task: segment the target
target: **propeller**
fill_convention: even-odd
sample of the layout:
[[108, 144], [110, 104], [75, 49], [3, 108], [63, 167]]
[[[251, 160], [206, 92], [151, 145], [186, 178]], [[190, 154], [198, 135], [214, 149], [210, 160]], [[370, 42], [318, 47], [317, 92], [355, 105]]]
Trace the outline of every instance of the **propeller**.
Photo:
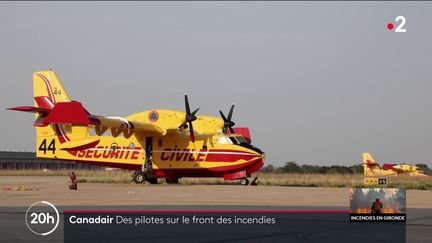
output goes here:
[[194, 133], [193, 126], [192, 122], [196, 120], [197, 119], [196, 114], [200, 108], [198, 108], [192, 112], [190, 111], [190, 107], [187, 94], [185, 92], [185, 105], [186, 113], [184, 122], [177, 128], [182, 129], [184, 129], [189, 128], [190, 134], [190, 140], [193, 142], [195, 142], [195, 138]]
[[219, 111], [222, 118], [224, 122], [224, 127], [222, 132], [223, 132], [225, 135], [228, 129], [229, 129], [231, 133], [235, 133], [232, 127], [236, 124], [231, 120], [232, 118], [234, 108], [235, 104], [236, 103], [233, 103], [228, 114], [228, 117], [225, 117], [224, 113], [220, 110]]

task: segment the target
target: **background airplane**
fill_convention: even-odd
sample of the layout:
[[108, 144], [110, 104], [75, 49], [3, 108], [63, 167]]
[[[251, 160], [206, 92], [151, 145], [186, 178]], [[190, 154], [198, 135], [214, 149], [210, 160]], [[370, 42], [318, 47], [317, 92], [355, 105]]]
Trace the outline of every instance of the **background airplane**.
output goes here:
[[364, 173], [365, 176], [378, 176], [397, 175], [404, 174], [412, 176], [426, 176], [423, 171], [419, 170], [418, 166], [414, 166], [406, 164], [385, 164], [381, 168], [378, 163], [375, 161], [370, 153], [363, 153], [363, 157]]
[[34, 99], [34, 106], [24, 106], [8, 108], [12, 110], [35, 113], [36, 141], [36, 153], [37, 157], [84, 163], [134, 170], [133, 179], [137, 184], [146, 181], [157, 184], [157, 178], [165, 178], [168, 183], [178, 183], [178, 179], [184, 177], [221, 177], [227, 180], [240, 180], [241, 184], [245, 185], [249, 184], [248, 178], [262, 167], [264, 162], [264, 153], [259, 149], [251, 144], [251, 138], [248, 128], [232, 128], [235, 124], [232, 120], [234, 106], [233, 104], [227, 116], [220, 110], [221, 118], [208, 116], [197, 116], [198, 109], [191, 111], [187, 95], [185, 95], [185, 112], [179, 111], [159, 109], [136, 113], [126, 117], [108, 117], [90, 114], [80, 103], [72, 100], [54, 72], [50, 70], [33, 73]]

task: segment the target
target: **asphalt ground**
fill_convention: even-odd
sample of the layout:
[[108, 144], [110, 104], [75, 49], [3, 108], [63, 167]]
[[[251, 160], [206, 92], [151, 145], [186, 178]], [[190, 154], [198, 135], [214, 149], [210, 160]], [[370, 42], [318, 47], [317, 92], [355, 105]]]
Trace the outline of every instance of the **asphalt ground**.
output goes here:
[[[216, 209], [227, 210], [269, 210], [349, 210], [348, 188], [315, 188], [293, 187], [253, 186], [227, 185], [151, 185], [119, 184], [79, 184], [79, 190], [71, 192], [68, 188], [68, 180], [64, 177], [0, 177], [0, 242], [61, 242], [65, 239], [63, 234], [64, 226], [62, 220], [57, 231], [52, 234], [42, 238], [31, 233], [27, 228], [24, 221], [26, 209], [33, 203], [39, 201], [48, 201], [52, 203], [58, 208], [62, 219], [64, 210], [96, 209], [113, 210], [141, 210], [145, 209], [154, 210], [212, 210]], [[406, 235], [407, 242], [430, 242], [432, 238], [432, 191], [407, 190], [407, 212]], [[324, 225], [316, 225], [317, 219], [307, 217], [302, 221], [306, 225], [315, 225], [324, 230], [313, 233], [310, 228], [295, 224], [290, 228], [293, 235], [293, 242], [324, 242], [322, 237], [328, 237], [335, 233], [341, 237], [353, 233], [341, 226], [337, 232], [331, 230], [341, 219], [328, 220]], [[245, 241], [254, 242], [260, 242], [266, 238], [256, 238], [240, 238]], [[25, 191], [8, 190], [17, 185], [24, 185]], [[392, 229], [386, 229], [383, 234], [392, 235]], [[278, 242], [277, 237], [273, 241]]]
[[[29, 177], [5, 176], [0, 178], [0, 206], [27, 206], [37, 201], [46, 200], [56, 205], [79, 205], [83, 206], [92, 205], [210, 205], [271, 206], [311, 206], [315, 207], [334, 206], [349, 209], [348, 188], [295, 187], [273, 186], [212, 185], [148, 185], [97, 183], [82, 183], [78, 185], [79, 190], [73, 192], [68, 189], [69, 177], [51, 177], [35, 176]], [[432, 190], [407, 190], [407, 207], [432, 209]], [[7, 190], [21, 184], [27, 191]]]

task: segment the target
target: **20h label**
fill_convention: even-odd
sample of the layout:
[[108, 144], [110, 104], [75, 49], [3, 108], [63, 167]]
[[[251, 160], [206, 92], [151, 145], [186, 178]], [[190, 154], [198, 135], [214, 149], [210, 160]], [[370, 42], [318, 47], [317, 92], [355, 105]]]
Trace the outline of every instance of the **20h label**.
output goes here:
[[50, 215], [50, 213], [38, 213], [32, 212], [31, 215], [32, 221], [31, 219], [31, 224], [44, 224], [46, 223], [53, 224], [55, 223], [55, 219], [54, 216]]
[[59, 214], [57, 208], [52, 204], [46, 201], [41, 201], [33, 204], [28, 208], [25, 217], [25, 221], [27, 226], [29, 230], [35, 234], [43, 236], [48, 235], [55, 231], [58, 226], [59, 222]]

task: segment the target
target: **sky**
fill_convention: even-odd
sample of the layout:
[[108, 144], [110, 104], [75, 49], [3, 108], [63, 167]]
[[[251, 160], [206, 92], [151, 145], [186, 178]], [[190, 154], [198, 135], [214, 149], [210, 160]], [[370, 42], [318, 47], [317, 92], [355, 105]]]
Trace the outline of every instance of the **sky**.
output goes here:
[[[51, 68], [56, 72], [72, 99], [80, 101], [91, 113], [109, 116], [124, 116], [141, 111], [160, 108], [184, 110], [183, 95], [187, 91], [192, 108], [201, 107], [199, 114], [218, 116], [218, 109], [227, 112], [232, 102], [236, 103], [233, 119], [239, 127], [249, 127], [252, 135], [252, 143], [266, 151], [266, 163], [280, 166], [289, 161], [318, 165], [351, 165], [361, 163], [362, 152], [371, 152], [379, 163], [392, 162], [425, 163], [432, 167], [432, 114], [431, 110], [432, 74], [432, 3], [426, 2], [122, 2], [0, 2], [0, 63], [1, 83], [0, 130], [2, 135], [0, 150], [13, 151], [35, 151], [34, 115], [4, 110], [8, 107], [33, 104], [32, 72]], [[385, 27], [399, 15], [406, 17], [405, 33], [397, 33]]]

